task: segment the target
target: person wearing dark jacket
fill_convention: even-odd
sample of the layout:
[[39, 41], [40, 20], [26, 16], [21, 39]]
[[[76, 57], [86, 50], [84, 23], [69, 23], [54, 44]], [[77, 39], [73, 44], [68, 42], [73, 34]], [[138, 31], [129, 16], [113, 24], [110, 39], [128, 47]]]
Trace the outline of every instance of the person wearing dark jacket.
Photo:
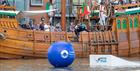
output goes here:
[[3, 0], [2, 3], [3, 6], [10, 6], [9, 2], [7, 0]]
[[77, 38], [79, 38], [80, 34], [80, 32], [87, 31], [85, 32], [89, 32], [87, 29], [86, 25], [83, 23], [79, 24], [78, 24], [75, 26], [75, 30], [74, 31]]

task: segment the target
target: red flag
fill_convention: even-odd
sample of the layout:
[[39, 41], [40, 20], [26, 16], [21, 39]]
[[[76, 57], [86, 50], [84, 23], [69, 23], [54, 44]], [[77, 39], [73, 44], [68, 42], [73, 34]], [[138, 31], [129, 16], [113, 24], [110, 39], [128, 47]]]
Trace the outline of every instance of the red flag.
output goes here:
[[80, 13], [81, 15], [79, 16], [83, 17], [90, 14], [90, 10], [89, 6], [88, 6], [84, 4], [82, 6], [82, 12]]

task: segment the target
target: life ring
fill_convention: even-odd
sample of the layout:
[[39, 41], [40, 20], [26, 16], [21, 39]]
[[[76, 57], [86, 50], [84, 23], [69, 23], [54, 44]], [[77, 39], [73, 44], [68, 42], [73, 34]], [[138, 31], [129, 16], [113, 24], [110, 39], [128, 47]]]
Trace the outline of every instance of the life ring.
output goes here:
[[2, 40], [6, 39], [5, 35], [2, 33], [0, 33], [0, 40]]

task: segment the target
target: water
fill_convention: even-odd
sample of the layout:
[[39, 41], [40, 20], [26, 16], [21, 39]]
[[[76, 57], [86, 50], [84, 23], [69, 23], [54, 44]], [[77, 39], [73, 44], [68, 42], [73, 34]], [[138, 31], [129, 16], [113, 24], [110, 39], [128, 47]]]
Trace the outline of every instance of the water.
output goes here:
[[[89, 59], [87, 58], [83, 58], [85, 59], [76, 59], [73, 64], [69, 67], [65, 68], [53, 68], [49, 63], [47, 59], [23, 59], [7, 60], [1, 59], [0, 62], [0, 71], [140, 71], [140, 67], [131, 67], [127, 68], [129, 67], [121, 68], [116, 68], [106, 67], [102, 67], [90, 68], [89, 65]], [[125, 57], [124, 59], [139, 63], [140, 63], [140, 57], [133, 57], [129, 58], [131, 57], [127, 58]]]

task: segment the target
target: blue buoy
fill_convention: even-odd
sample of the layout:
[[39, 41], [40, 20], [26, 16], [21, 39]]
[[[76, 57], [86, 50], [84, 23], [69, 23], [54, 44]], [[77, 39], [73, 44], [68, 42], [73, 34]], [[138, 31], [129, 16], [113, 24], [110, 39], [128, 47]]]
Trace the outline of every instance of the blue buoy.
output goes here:
[[67, 67], [71, 64], [72, 64], [75, 58], [75, 54], [74, 49], [72, 45], [72, 44], [65, 42], [55, 42], [57, 43], [53, 43], [48, 50], [48, 59], [51, 64], [55, 67]]

